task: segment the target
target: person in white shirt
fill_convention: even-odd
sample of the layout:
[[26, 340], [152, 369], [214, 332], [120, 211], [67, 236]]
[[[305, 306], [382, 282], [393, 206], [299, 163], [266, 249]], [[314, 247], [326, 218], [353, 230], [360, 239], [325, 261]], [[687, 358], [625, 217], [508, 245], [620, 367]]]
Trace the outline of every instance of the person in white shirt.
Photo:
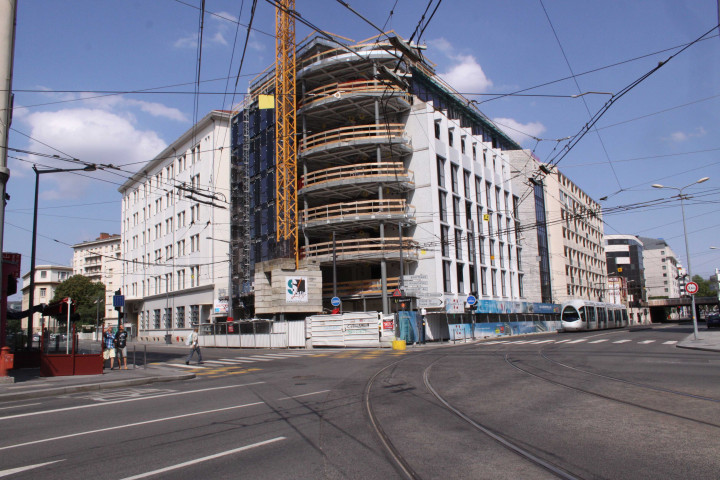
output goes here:
[[186, 365], [189, 364], [195, 352], [197, 352], [198, 358], [198, 364], [203, 364], [201, 352], [198, 341], [198, 329], [196, 326], [186, 339], [186, 345], [191, 346], [191, 350], [186, 360]]

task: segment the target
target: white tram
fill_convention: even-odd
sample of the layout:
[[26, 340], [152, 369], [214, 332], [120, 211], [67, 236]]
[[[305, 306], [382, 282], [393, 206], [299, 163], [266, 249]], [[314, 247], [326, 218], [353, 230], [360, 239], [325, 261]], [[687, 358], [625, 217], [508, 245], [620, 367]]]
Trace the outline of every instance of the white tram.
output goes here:
[[627, 310], [624, 305], [596, 302], [581, 300], [571, 300], [562, 304], [561, 317], [562, 327], [563, 331], [601, 330], [602, 329], [626, 327], [629, 323]]

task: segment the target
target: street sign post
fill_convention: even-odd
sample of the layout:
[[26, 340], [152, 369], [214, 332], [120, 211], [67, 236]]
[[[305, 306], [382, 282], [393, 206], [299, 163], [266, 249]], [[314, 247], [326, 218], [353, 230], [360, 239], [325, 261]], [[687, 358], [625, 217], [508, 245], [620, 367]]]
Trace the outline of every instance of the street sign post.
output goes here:
[[686, 285], [686, 292], [691, 295], [695, 295], [698, 292], [699, 288], [698, 284], [695, 282], [688, 282]]
[[466, 300], [467, 304], [471, 306], [475, 305], [476, 301], [476, 297], [472, 295], [468, 295], [467, 299]]
[[444, 305], [444, 299], [435, 297], [419, 297], [416, 302], [417, 308], [442, 308]]
[[341, 303], [341, 301], [339, 297], [332, 297], [331, 301], [331, 305], [336, 307], [340, 305]]

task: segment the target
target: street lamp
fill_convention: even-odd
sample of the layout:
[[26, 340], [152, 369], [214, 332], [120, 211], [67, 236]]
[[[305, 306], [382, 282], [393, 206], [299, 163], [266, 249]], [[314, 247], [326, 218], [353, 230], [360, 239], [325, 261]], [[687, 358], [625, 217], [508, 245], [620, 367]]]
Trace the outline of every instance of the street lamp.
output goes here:
[[[696, 181], [681, 188], [666, 186], [659, 184], [652, 184], [651, 187], [660, 189], [664, 188], [676, 190], [679, 192], [678, 196], [680, 200], [683, 224], [684, 236], [687, 261], [687, 272], [690, 279], [692, 282], [691, 263], [688, 241], [684, 208], [684, 201], [685, 197], [683, 194], [683, 190], [696, 184], [699, 184], [708, 181], [710, 177], [703, 177]], [[697, 340], [698, 335], [697, 318], [695, 308], [695, 295], [691, 295], [692, 316], [693, 326], [694, 340]]]
[[[34, 305], [35, 275], [36, 251], [37, 224], [38, 210], [39, 182], [39, 178], [41, 174], [68, 172], [81, 171], [86, 171], [90, 172], [96, 170], [96, 166], [93, 163], [82, 168], [66, 169], [52, 168], [39, 170], [35, 164], [32, 168], [35, 173], [35, 187], [32, 236], [31, 256], [30, 277], [28, 305], [31, 310]], [[34, 313], [30, 313], [28, 320], [28, 350], [32, 348], [33, 320]]]

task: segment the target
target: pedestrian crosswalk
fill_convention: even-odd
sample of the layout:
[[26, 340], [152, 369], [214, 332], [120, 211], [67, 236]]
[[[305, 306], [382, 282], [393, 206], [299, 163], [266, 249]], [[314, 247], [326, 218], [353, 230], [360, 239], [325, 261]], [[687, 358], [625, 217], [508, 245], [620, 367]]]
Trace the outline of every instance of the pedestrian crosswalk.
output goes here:
[[162, 362], [151, 364], [158, 366], [165, 366], [198, 372], [203, 371], [215, 371], [219, 369], [227, 371], [257, 367], [266, 363], [295, 359], [303, 357], [323, 357], [332, 356], [336, 358], [350, 358], [369, 359], [376, 358], [380, 355], [404, 353], [386, 349], [325, 349], [321, 350], [280, 352], [276, 353], [262, 353], [208, 360], [200, 364], [194, 362], [186, 366], [182, 358], [166, 362]]
[[555, 344], [580, 344], [584, 343], [591, 344], [609, 343], [616, 344], [623, 344], [631, 342], [641, 345], [650, 345], [654, 343], [662, 342], [658, 344], [673, 346], [677, 344], [677, 340], [662, 341], [654, 339], [640, 339], [636, 340], [630, 339], [622, 339], [614, 340], [610, 338], [602, 338], [598, 339], [593, 337], [585, 337], [574, 339], [571, 338], [557, 339], [534, 340], [525, 338], [516, 340], [507, 338], [505, 339], [485, 341], [477, 344], [481, 346], [506, 344], [523, 345], [536, 345], [540, 344], [544, 345]]

